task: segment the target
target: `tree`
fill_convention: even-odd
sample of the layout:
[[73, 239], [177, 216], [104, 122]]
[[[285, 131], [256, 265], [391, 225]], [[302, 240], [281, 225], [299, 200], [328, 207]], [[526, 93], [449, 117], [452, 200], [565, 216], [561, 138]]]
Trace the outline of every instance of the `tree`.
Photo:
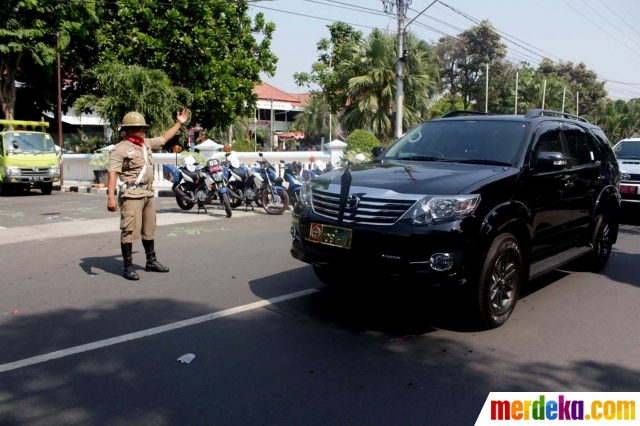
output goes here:
[[542, 75], [555, 77], [564, 82], [567, 87], [567, 98], [576, 99], [576, 92], [579, 92], [579, 114], [595, 118], [597, 116], [603, 114], [607, 104], [607, 93], [605, 89], [605, 81], [601, 82], [597, 80], [597, 74], [593, 71], [588, 69], [584, 63], [575, 65], [571, 62], [565, 62], [555, 63], [546, 58], [539, 65], [538, 70]]
[[16, 82], [21, 84], [20, 93], [29, 94], [33, 97], [31, 102], [44, 109], [49, 109], [55, 99], [50, 88], [54, 75], [52, 66], [56, 58], [56, 33], [60, 33], [60, 44], [61, 56], [78, 66], [86, 61], [91, 59], [90, 55], [78, 55], [76, 51], [68, 49], [73, 45], [78, 46], [87, 43], [77, 43], [78, 40], [86, 40], [97, 20], [95, 3], [90, 1], [74, 2], [35, 0], [6, 0], [0, 11], [0, 20], [4, 28], [0, 31], [0, 105], [6, 119], [14, 119], [17, 95]]
[[[330, 34], [330, 39], [324, 38], [318, 42], [317, 47], [319, 54], [318, 61], [312, 64], [311, 72], [300, 72], [294, 74], [294, 79], [299, 86], [305, 86], [310, 88], [312, 84], [319, 86], [319, 91], [312, 89], [311, 94], [320, 94], [323, 102], [328, 106], [322, 110], [322, 120], [309, 120], [309, 117], [302, 119], [301, 125], [309, 130], [313, 129], [310, 133], [314, 138], [318, 138], [317, 129], [310, 123], [322, 123], [320, 137], [326, 133], [327, 114], [333, 114], [339, 109], [340, 95], [346, 88], [347, 83], [335, 69], [340, 67], [343, 62], [349, 59], [349, 55], [362, 39], [362, 32], [356, 30], [349, 25], [342, 22], [337, 22], [328, 26]], [[313, 107], [320, 109], [316, 99], [314, 99]], [[330, 134], [329, 140], [334, 137]]]
[[[531, 109], [543, 107], [543, 99], [544, 101], [544, 109], [562, 111], [562, 106], [564, 83], [558, 78], [551, 76], [546, 76], [526, 64], [518, 70], [519, 74], [518, 95], [518, 113], [525, 113]], [[515, 87], [510, 88], [511, 96], [507, 99], [512, 112], [515, 104]], [[573, 104], [568, 97], [565, 101], [565, 111], [569, 112]], [[546, 81], [546, 92], [545, 89], [545, 79]]]
[[380, 145], [378, 139], [371, 133], [365, 130], [359, 130], [354, 131], [348, 135], [346, 139], [347, 147], [347, 152], [356, 154], [361, 153], [371, 153], [373, 148]]
[[[328, 105], [323, 98], [321, 94], [313, 94], [308, 98], [306, 107], [302, 113], [298, 114], [294, 121], [290, 127], [291, 130], [305, 133], [305, 139], [315, 142], [318, 142], [325, 134], [325, 130], [328, 125]], [[335, 126], [332, 126], [332, 135], [330, 135], [331, 140], [336, 134]]]
[[[383, 143], [390, 141], [394, 134], [396, 81], [395, 63], [397, 59], [395, 35], [385, 33], [379, 30], [375, 30], [349, 54], [350, 58], [344, 61], [336, 72], [340, 73], [340, 78], [349, 83], [340, 96], [343, 116], [341, 122], [342, 126], [347, 132], [359, 129], [368, 129]], [[406, 42], [408, 54], [404, 66], [404, 84], [403, 129], [405, 130], [424, 120], [430, 101], [439, 91], [440, 85], [437, 56], [433, 48], [425, 42], [416, 38], [413, 33], [408, 33]]]
[[174, 87], [166, 74], [159, 70], [149, 70], [135, 65], [127, 66], [115, 62], [103, 64], [89, 71], [88, 77], [96, 80], [96, 93], [81, 96], [74, 105], [77, 113], [95, 106], [97, 114], [106, 121], [116, 135], [123, 116], [130, 111], [136, 111], [142, 114], [150, 126], [148, 131], [149, 135], [158, 135], [175, 123], [175, 115], [177, 111], [190, 104], [193, 97], [187, 89], [180, 87]]
[[237, 117], [250, 116], [254, 110], [257, 99], [253, 92], [255, 84], [259, 83], [261, 71], [271, 77], [275, 73], [277, 58], [270, 50], [275, 24], [266, 22], [262, 13], [258, 13], [253, 22], [247, 13], [248, 5], [246, 1], [212, 1], [192, 2], [185, 0], [178, 0], [167, 3], [153, 0], [125, 0], [106, 4], [102, 17], [103, 23], [96, 35], [96, 40], [102, 51], [102, 60], [117, 60], [128, 65], [139, 65], [146, 68], [163, 70], [175, 85], [187, 88], [194, 95], [193, 116], [204, 128], [220, 127], [226, 128], [234, 122]]
[[438, 56], [440, 60], [440, 72], [443, 83], [443, 88], [453, 95], [460, 95], [463, 100], [463, 104], [465, 111], [475, 101], [480, 102], [479, 93], [482, 93], [482, 100], [484, 100], [484, 90], [480, 91], [478, 87], [484, 79], [480, 78], [484, 76], [487, 62], [491, 69], [494, 63], [504, 58], [506, 53], [506, 45], [500, 42], [501, 38], [489, 22], [485, 20], [479, 25], [467, 29], [455, 37], [447, 36], [440, 38], [436, 47]]
[[335, 98], [343, 88], [335, 86], [340, 83], [336, 81], [337, 75], [333, 72], [343, 62], [348, 59], [353, 48], [362, 40], [363, 34], [349, 25], [342, 22], [338, 22], [327, 26], [330, 33], [330, 39], [322, 38], [317, 44], [317, 50], [319, 53], [318, 61], [313, 64], [311, 72], [300, 72], [294, 74], [294, 79], [299, 86], [304, 86], [311, 87], [311, 83], [319, 86], [322, 93], [328, 93], [329, 96]]

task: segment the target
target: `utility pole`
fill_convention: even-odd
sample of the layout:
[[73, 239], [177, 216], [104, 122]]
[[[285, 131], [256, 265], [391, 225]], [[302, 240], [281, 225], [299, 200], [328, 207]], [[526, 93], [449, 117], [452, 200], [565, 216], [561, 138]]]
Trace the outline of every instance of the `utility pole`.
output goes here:
[[485, 104], [485, 113], [488, 113], [488, 102], [489, 82], [489, 65], [487, 62], [486, 67], [486, 92], [485, 99], [486, 97]]
[[562, 111], [564, 114], [565, 106], [566, 90], [566, 86], [564, 86], [563, 94]]
[[576, 99], [576, 116], [579, 116], [579, 92], [577, 92]]
[[406, 17], [406, 12], [412, 1], [413, 0], [382, 0], [384, 7], [385, 13], [392, 14], [395, 8], [396, 13], [398, 28], [397, 40], [398, 56], [396, 63], [396, 111], [395, 134], [396, 138], [400, 138], [403, 133], [403, 105], [404, 101], [403, 84], [403, 73], [404, 63], [406, 59], [406, 50], [404, 45], [405, 29], [404, 21]]
[[273, 97], [268, 99], [271, 103], [270, 126], [270, 138], [269, 143], [270, 151], [273, 151], [273, 136], [274, 130], [273, 132], [274, 122], [274, 116], [273, 101]]
[[542, 109], [544, 110], [546, 95], [546, 84], [547, 80], [545, 78], [543, 88], [543, 90]]
[[57, 115], [58, 125], [58, 142], [60, 149], [60, 184], [62, 188], [64, 176], [62, 160], [63, 158], [63, 146], [62, 123], [62, 111], [61, 80], [60, 40], [59, 30], [56, 34], [57, 65], [57, 107], [58, 111]]
[[516, 75], [516, 79], [515, 98], [515, 110], [514, 115], [517, 115], [518, 109], [518, 79], [519, 75], [517, 71]]

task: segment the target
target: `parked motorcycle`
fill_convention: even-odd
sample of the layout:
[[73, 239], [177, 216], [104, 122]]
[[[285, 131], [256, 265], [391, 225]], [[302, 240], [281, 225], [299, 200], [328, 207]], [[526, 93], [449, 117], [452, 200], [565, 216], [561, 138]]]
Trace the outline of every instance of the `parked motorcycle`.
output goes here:
[[304, 181], [300, 176], [302, 169], [302, 164], [297, 161], [291, 163], [287, 163], [283, 160], [279, 160], [284, 166], [284, 179], [288, 184], [287, 192], [290, 199], [295, 202], [299, 201], [299, 197], [301, 188]]
[[253, 172], [246, 167], [241, 165], [234, 153], [227, 153], [222, 164], [228, 170], [229, 176], [227, 184], [231, 200], [231, 207], [236, 208], [245, 203], [245, 210], [250, 206], [253, 210], [252, 202], [254, 202], [260, 207], [262, 206], [258, 196], [259, 187], [262, 186], [263, 180], [260, 174]]
[[281, 214], [288, 209], [290, 203], [290, 199], [285, 188], [281, 185], [283, 184], [283, 179], [275, 174], [275, 179], [273, 178], [276, 168], [266, 159], [264, 157], [262, 151], [258, 155], [263, 159], [258, 161], [260, 165], [264, 179], [261, 188], [260, 186], [258, 195], [262, 201], [263, 207], [268, 214]]
[[176, 200], [179, 207], [183, 210], [191, 210], [194, 205], [198, 204], [198, 213], [202, 209], [207, 213], [205, 205], [212, 205], [214, 200], [219, 200], [223, 206], [227, 217], [231, 217], [232, 215], [228, 191], [226, 184], [227, 177], [224, 170], [219, 161], [215, 159], [207, 160], [206, 166], [202, 168], [198, 168], [198, 163], [192, 162], [179, 167], [168, 164], [163, 165], [163, 172], [166, 179], [173, 182], [172, 189], [176, 196]]

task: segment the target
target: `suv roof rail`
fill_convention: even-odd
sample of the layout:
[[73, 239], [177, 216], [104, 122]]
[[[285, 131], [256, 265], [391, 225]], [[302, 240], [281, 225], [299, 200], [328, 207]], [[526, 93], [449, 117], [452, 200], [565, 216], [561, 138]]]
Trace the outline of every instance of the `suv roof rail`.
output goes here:
[[495, 114], [476, 111], [462, 110], [454, 110], [449, 112], [448, 112], [441, 116], [440, 118], [446, 118], [462, 116], [467, 115], [497, 115]]
[[587, 123], [591, 124], [587, 119], [582, 117], [562, 112], [550, 110], [536, 109], [532, 109], [526, 113], [525, 118], [530, 118], [539, 117], [545, 115], [558, 115], [568, 119], [573, 119]]

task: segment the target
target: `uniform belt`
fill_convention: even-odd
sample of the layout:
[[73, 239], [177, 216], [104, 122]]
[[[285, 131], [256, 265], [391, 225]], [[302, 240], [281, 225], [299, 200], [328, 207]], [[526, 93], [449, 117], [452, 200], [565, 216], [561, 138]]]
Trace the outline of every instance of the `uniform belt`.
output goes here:
[[146, 189], [152, 189], [152, 184], [137, 184], [130, 182], [126, 182], [122, 185], [127, 188]]

